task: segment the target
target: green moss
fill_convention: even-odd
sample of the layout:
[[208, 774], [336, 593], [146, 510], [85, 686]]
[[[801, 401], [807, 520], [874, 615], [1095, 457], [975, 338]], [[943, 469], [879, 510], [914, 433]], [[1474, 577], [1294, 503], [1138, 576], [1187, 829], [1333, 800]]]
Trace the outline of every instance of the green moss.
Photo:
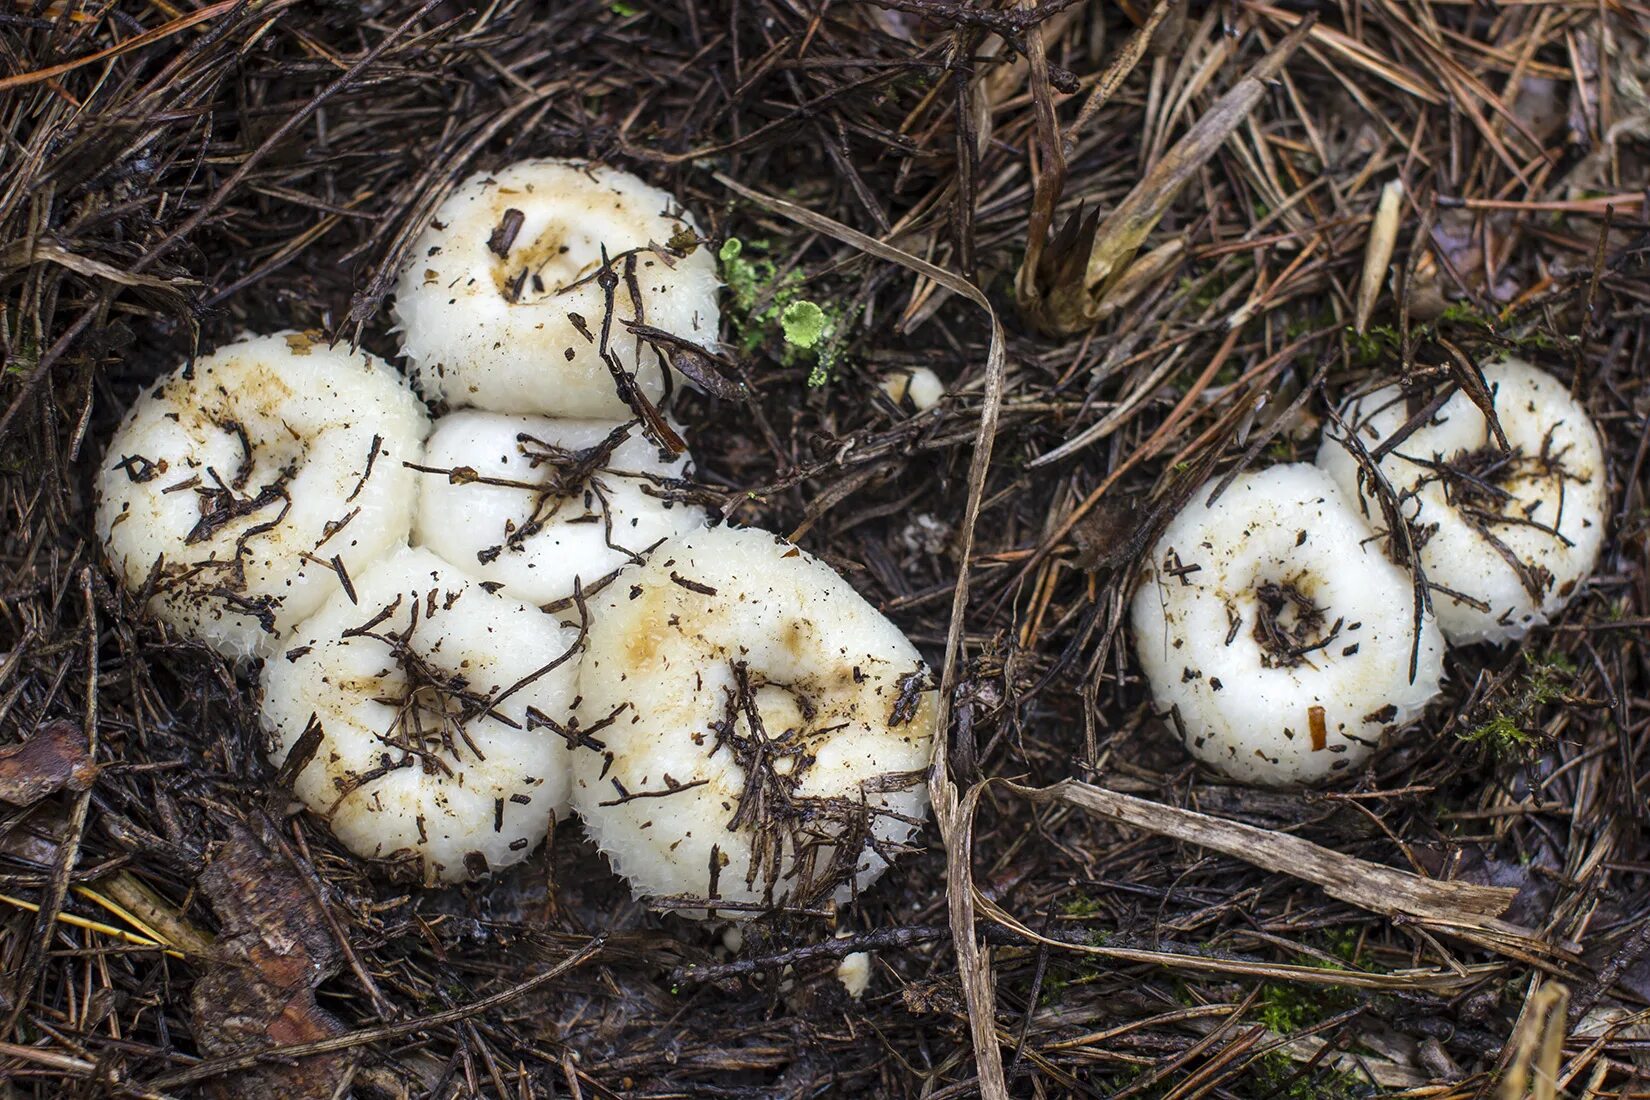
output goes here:
[[[1570, 336], [1556, 337], [1538, 325], [1527, 325], [1512, 329], [1503, 329], [1508, 317], [1486, 312], [1466, 300], [1449, 303], [1431, 322], [1415, 322], [1411, 327], [1416, 340], [1423, 340], [1446, 332], [1458, 339], [1475, 335], [1495, 335], [1518, 350], [1550, 350], [1559, 348]], [[1373, 325], [1364, 333], [1358, 333], [1348, 326], [1346, 331], [1352, 366], [1368, 368], [1396, 358], [1402, 345], [1400, 333], [1394, 325]]]
[[1541, 708], [1565, 699], [1578, 668], [1573, 659], [1564, 654], [1553, 652], [1537, 655], [1526, 652], [1523, 656], [1526, 667], [1509, 690], [1503, 703], [1483, 721], [1460, 735], [1462, 740], [1485, 746], [1494, 752], [1517, 753], [1536, 744], [1540, 739], [1533, 729], [1539, 721]]
[[1550, 672], [1556, 672], [1567, 678], [1572, 677], [1579, 671], [1579, 666], [1575, 659], [1568, 654], [1557, 651], [1549, 651], [1542, 657], [1542, 665]]
[[1402, 344], [1401, 337], [1397, 329], [1389, 325], [1374, 325], [1361, 333], [1349, 325], [1344, 331], [1347, 337], [1349, 354], [1353, 365], [1360, 368], [1371, 368], [1397, 357]]
[[1103, 905], [1098, 899], [1085, 895], [1079, 895], [1066, 901], [1061, 907], [1061, 914], [1069, 918], [1080, 919], [1091, 918], [1099, 914], [1103, 909]]
[[[1311, 1026], [1350, 1008], [1356, 1002], [1349, 992], [1332, 987], [1300, 986], [1281, 983], [1268, 983], [1262, 986], [1262, 998], [1256, 1018], [1269, 1029], [1284, 1036]], [[1313, 959], [1318, 965], [1327, 966], [1321, 959]]]
[[[1107, 978], [1110, 973], [1103, 960], [1090, 956], [1074, 956], [1059, 960], [1052, 960], [1045, 973], [1040, 992], [1039, 1003], [1046, 1006], [1057, 1004], [1063, 993], [1071, 987], [1084, 985]], [[1111, 940], [1111, 933], [1096, 929], [1087, 931], [1086, 940], [1091, 946], [1103, 946]], [[1076, 903], [1068, 903], [1062, 909], [1064, 915], [1078, 917], [1089, 916], [1083, 899]]]
[[1494, 331], [1496, 319], [1467, 301], [1451, 302], [1439, 315], [1437, 321], [1439, 325], [1452, 324], [1481, 328], [1487, 331]]
[[1330, 952], [1355, 967], [1363, 967], [1364, 961], [1360, 948], [1362, 937], [1360, 929], [1356, 927], [1329, 930], [1325, 936], [1326, 946]]
[[4, 374], [12, 376], [24, 376], [30, 374], [39, 362], [39, 345], [29, 336], [23, 335], [14, 346], [13, 354], [4, 367]]
[[1470, 743], [1482, 744], [1496, 751], [1511, 752], [1533, 745], [1537, 739], [1525, 730], [1509, 714], [1497, 713], [1485, 722], [1479, 724], [1462, 734], [1462, 739]]

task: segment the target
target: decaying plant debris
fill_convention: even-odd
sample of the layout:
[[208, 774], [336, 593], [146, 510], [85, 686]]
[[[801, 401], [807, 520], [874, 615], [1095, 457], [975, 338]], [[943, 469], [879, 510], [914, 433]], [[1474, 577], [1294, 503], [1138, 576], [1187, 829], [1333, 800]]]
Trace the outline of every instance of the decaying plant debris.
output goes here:
[[[1496, 5], [1414, 0], [1027, 3], [503, 0], [474, 9], [447, 0], [12, 4], [0, 18], [0, 351], [0, 744], [0, 826], [0, 1077], [15, 1096], [479, 1096], [812, 1096], [1461, 1097], [1650, 1095], [1650, 849], [1643, 824], [1649, 767], [1650, 350], [1650, 10], [1636, 0]], [[725, 356], [683, 355], [717, 396], [687, 395], [701, 484], [672, 491], [802, 538], [912, 635], [948, 686], [949, 750], [933, 780], [943, 826], [851, 911], [784, 914], [745, 930], [742, 944], [634, 903], [573, 827], [524, 867], [482, 886], [423, 893], [351, 859], [281, 793], [232, 670], [147, 624], [98, 567], [88, 491], [105, 439], [141, 384], [240, 331], [318, 327], [390, 355], [383, 300], [403, 253], [447, 191], [469, 171], [537, 155], [602, 157], [643, 173], [699, 210], [731, 285]], [[1310, 458], [1318, 423], [1345, 394], [1403, 379], [1423, 413], [1437, 386], [1474, 386], [1474, 362], [1509, 347], [1572, 380], [1604, 432], [1612, 466], [1612, 532], [1595, 582], [1556, 623], [1519, 648], [1456, 650], [1441, 706], [1348, 784], [1320, 794], [1224, 787], [1196, 771], [1149, 708], [1120, 625], [1134, 561], [1194, 487], [1241, 464]], [[917, 365], [935, 369], [952, 396], [918, 416], [892, 406], [878, 378]], [[840, 958], [874, 951], [870, 992], [851, 1002], [833, 975]], [[1395, 892], [1387, 903], [1361, 875], [1373, 864]]]

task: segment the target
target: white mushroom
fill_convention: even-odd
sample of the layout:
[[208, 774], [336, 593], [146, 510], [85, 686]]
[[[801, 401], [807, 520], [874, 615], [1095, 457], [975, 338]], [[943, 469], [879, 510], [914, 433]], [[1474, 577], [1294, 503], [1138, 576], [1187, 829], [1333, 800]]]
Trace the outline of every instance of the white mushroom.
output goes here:
[[532, 604], [546, 604], [572, 596], [577, 578], [588, 593], [618, 569], [634, 562], [660, 540], [705, 524], [704, 509], [661, 498], [668, 482], [685, 476], [688, 455], [674, 458], [644, 438], [637, 424], [516, 416], [463, 410], [438, 420], [426, 446], [414, 540], [474, 576], [502, 584], [505, 594]]
[[945, 395], [946, 387], [935, 372], [925, 366], [887, 373], [880, 382], [881, 387], [895, 404], [902, 404], [908, 397], [913, 407], [920, 413], [936, 405]]
[[[1341, 417], [1364, 451], [1374, 458], [1410, 526], [1443, 633], [1453, 643], [1516, 639], [1560, 611], [1593, 570], [1604, 538], [1607, 476], [1603, 447], [1596, 426], [1559, 380], [1519, 359], [1504, 359], [1483, 369], [1508, 450], [1494, 436], [1486, 418], [1465, 392], [1455, 392], [1421, 426], [1383, 452], [1383, 444], [1412, 418], [1400, 387], [1388, 386], [1348, 405]], [[1384, 533], [1385, 525], [1375, 486], [1369, 484], [1341, 429], [1331, 428], [1325, 435], [1317, 459], [1346, 493]]]
[[938, 713], [928, 670], [909, 641], [827, 566], [773, 534], [722, 527], [671, 539], [592, 602], [590, 634], [580, 678], [580, 733], [601, 743], [601, 751], [581, 747], [574, 755], [574, 803], [598, 844], [637, 893], [679, 910], [741, 916], [782, 904], [807, 907], [848, 898], [874, 881], [919, 825], [928, 805], [924, 778]]
[[1235, 779], [1270, 785], [1306, 784], [1327, 779], [1362, 763], [1383, 736], [1420, 712], [1439, 689], [1444, 645], [1430, 616], [1413, 635], [1413, 578], [1383, 555], [1369, 528], [1325, 473], [1308, 464], [1289, 464], [1238, 476], [1212, 505], [1213, 481], [1199, 490], [1157, 541], [1131, 608], [1136, 648], [1158, 706], [1170, 714], [1192, 754]]
[[303, 333], [285, 332], [241, 339], [174, 372], [137, 400], [111, 441], [99, 477], [98, 530], [113, 570], [132, 591], [153, 593], [147, 604], [156, 616], [229, 657], [265, 656], [277, 649], [283, 635], [359, 572], [408, 536], [415, 497], [414, 475], [402, 463], [418, 460], [428, 425], [426, 411], [398, 374], [370, 353], [329, 346]]
[[622, 372], [655, 405], [677, 381], [654, 349], [625, 326], [636, 321], [697, 345], [708, 346], [717, 339], [719, 278], [711, 251], [695, 245], [698, 228], [669, 194], [621, 171], [577, 161], [530, 160], [466, 179], [435, 213], [433, 221], [411, 248], [396, 286], [394, 310], [414, 382], [427, 399], [506, 412], [615, 419], [632, 415], [614, 371]]
[[566, 729], [575, 694], [577, 631], [543, 612], [493, 594], [426, 550], [403, 547], [355, 578], [354, 601], [342, 592], [295, 631], [288, 650], [266, 662], [261, 683], [261, 720], [272, 741], [271, 757], [303, 803], [324, 819], [347, 848], [366, 858], [419, 861], [426, 882], [468, 879], [525, 859], [567, 807], [568, 781]]

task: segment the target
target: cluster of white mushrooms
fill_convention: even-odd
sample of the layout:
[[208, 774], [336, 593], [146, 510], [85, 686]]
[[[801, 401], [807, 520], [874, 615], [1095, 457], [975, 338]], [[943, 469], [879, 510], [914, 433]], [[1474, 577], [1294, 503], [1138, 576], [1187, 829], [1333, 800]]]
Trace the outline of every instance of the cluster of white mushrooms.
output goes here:
[[612, 168], [538, 159], [467, 179], [437, 211], [400, 273], [393, 311], [411, 384], [385, 361], [292, 332], [245, 338], [185, 365], [139, 398], [114, 437], [100, 476], [98, 526], [111, 567], [157, 618], [236, 662], [260, 659], [260, 712], [282, 780], [360, 856], [417, 863], [426, 882], [467, 880], [524, 859], [571, 808], [637, 893], [682, 912], [733, 915], [842, 901], [872, 882], [923, 822], [936, 711], [930, 674], [912, 644], [825, 565], [771, 533], [707, 525], [706, 511], [684, 499], [689, 456], [665, 410], [682, 383], [669, 353], [717, 341], [719, 275], [693, 220], [668, 194]]
[[1156, 698], [1196, 757], [1236, 779], [1273, 786], [1325, 781], [1362, 763], [1385, 736], [1422, 712], [1440, 689], [1445, 645], [1517, 640], [1561, 610], [1592, 572], [1603, 541], [1607, 475], [1600, 433], [1559, 380], [1519, 359], [1503, 357], [1482, 370], [1494, 424], [1464, 390], [1445, 390], [1432, 402], [1417, 404], [1396, 384], [1347, 402], [1324, 435], [1315, 465], [1291, 464], [1239, 475], [1220, 493], [1212, 482], [1171, 522], [1154, 548], [1131, 608], [1137, 651]]
[[[426, 882], [468, 880], [524, 859], [572, 808], [635, 892], [682, 913], [736, 915], [845, 900], [872, 882], [922, 825], [937, 711], [930, 674], [912, 644], [825, 565], [771, 533], [712, 525], [686, 489], [690, 458], [666, 409], [683, 382], [671, 354], [718, 338], [718, 272], [693, 220], [666, 192], [597, 164], [537, 159], [467, 179], [438, 210], [401, 271], [393, 311], [411, 381], [382, 360], [295, 332], [246, 337], [181, 367], [138, 399], [114, 437], [100, 475], [98, 529], [111, 567], [156, 618], [234, 661], [260, 661], [260, 712], [282, 780], [358, 855], [419, 865]], [[1197, 757], [1239, 780], [1271, 784], [1315, 783], [1352, 769], [1439, 692], [1446, 644], [1517, 639], [1559, 611], [1591, 573], [1603, 540], [1606, 468], [1598, 430], [1557, 379], [1508, 357], [1483, 369], [1493, 422], [1464, 390], [1421, 404], [1396, 385], [1351, 400], [1326, 431], [1315, 465], [1282, 465], [1202, 488], [1159, 538], [1131, 607], [1137, 650], [1157, 700]], [[888, 396], [926, 408], [942, 391], [930, 371], [892, 378]]]

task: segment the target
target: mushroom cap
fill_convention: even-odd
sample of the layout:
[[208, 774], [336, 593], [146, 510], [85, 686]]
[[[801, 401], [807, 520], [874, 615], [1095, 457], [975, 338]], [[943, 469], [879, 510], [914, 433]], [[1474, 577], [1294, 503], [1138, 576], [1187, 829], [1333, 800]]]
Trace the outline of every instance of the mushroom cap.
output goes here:
[[352, 578], [408, 536], [414, 503], [414, 475], [402, 463], [418, 461], [429, 425], [426, 411], [398, 373], [368, 352], [328, 346], [306, 334], [291, 331], [237, 340], [163, 378], [134, 404], [110, 442], [98, 479], [97, 528], [113, 570], [132, 591], [143, 591], [154, 575], [151, 613], [230, 658], [269, 655], [288, 631], [340, 589], [339, 565]]
[[402, 547], [354, 578], [355, 600], [340, 592], [294, 632], [289, 649], [266, 662], [261, 679], [261, 721], [272, 741], [271, 760], [282, 765], [313, 724], [320, 736], [306, 761], [290, 763], [294, 793], [356, 854], [372, 859], [417, 859], [426, 881], [460, 881], [525, 859], [567, 807], [567, 742], [540, 722], [566, 723], [575, 696], [577, 631], [540, 611], [492, 593], [427, 550]]
[[619, 568], [634, 563], [660, 540], [705, 524], [704, 509], [657, 496], [660, 483], [686, 476], [689, 455], [672, 456], [644, 438], [636, 423], [554, 419], [464, 410], [439, 418], [426, 445], [413, 538], [470, 575], [502, 584], [504, 594], [529, 603], [546, 604], [573, 596], [576, 578], [588, 594]]
[[[669, 194], [619, 170], [580, 161], [538, 159], [470, 176], [439, 207], [430, 224], [410, 249], [396, 286], [393, 309], [414, 384], [425, 397], [455, 407], [471, 406], [503, 412], [612, 419], [630, 417], [632, 408], [618, 395], [611, 364], [632, 373], [642, 393], [656, 405], [679, 380], [650, 347], [628, 331], [624, 321], [639, 321], [704, 347], [717, 341], [719, 279], [714, 258], [705, 247], [672, 254], [671, 241], [697, 237], [695, 221]], [[599, 284], [604, 255], [617, 279], [609, 320], [608, 292]], [[604, 336], [612, 364], [601, 356]]]
[[809, 906], [846, 899], [875, 880], [927, 811], [926, 770], [932, 749], [937, 709], [928, 670], [909, 641], [827, 566], [772, 533], [721, 527], [670, 539], [591, 602], [587, 651], [580, 675], [580, 727], [603, 745], [574, 753], [574, 804], [598, 844], [637, 893], [702, 916], [706, 897], [741, 906], [721, 913], [737, 917], [778, 904]]
[[1371, 531], [1325, 473], [1307, 464], [1288, 464], [1238, 476], [1213, 504], [1207, 502], [1216, 482], [1201, 487], [1156, 542], [1131, 606], [1136, 650], [1159, 708], [1172, 715], [1193, 755], [1235, 779], [1266, 785], [1310, 784], [1350, 771], [1370, 754], [1383, 736], [1420, 712], [1439, 690], [1444, 643], [1429, 615], [1414, 635], [1412, 576], [1383, 556]]
[[[1484, 375], [1511, 452], [1501, 451], [1482, 412], [1463, 391], [1453, 394], [1431, 418], [1379, 460], [1379, 468], [1414, 527], [1421, 566], [1431, 586], [1440, 628], [1452, 644], [1517, 639], [1561, 610], [1595, 568], [1605, 533], [1607, 473], [1603, 447], [1596, 426], [1559, 380], [1522, 360], [1508, 358], [1484, 366]], [[1350, 403], [1341, 416], [1370, 453], [1411, 418], [1403, 393], [1395, 384]], [[1325, 434], [1316, 460], [1376, 526], [1385, 528], [1374, 487], [1363, 483], [1358, 462], [1340, 429], [1331, 427]]]

